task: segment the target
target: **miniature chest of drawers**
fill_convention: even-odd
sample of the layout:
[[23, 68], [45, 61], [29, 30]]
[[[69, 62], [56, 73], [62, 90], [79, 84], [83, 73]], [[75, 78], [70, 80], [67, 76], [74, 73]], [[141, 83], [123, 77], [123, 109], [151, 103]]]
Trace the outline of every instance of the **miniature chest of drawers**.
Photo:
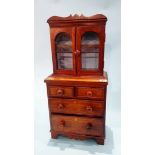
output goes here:
[[71, 138], [83, 140], [85, 139], [94, 138], [98, 144], [104, 144], [105, 134], [105, 124], [106, 102], [106, 94], [108, 81], [107, 77], [107, 73], [103, 71], [104, 63], [104, 52], [105, 30], [105, 25], [107, 18], [103, 15], [100, 14], [90, 17], [79, 16], [77, 15], [66, 17], [60, 17], [54, 16], [48, 19], [50, 30], [52, 52], [53, 68], [53, 73], [45, 79], [47, 89], [49, 112], [51, 132], [51, 137], [56, 139], [58, 135], [62, 135]]

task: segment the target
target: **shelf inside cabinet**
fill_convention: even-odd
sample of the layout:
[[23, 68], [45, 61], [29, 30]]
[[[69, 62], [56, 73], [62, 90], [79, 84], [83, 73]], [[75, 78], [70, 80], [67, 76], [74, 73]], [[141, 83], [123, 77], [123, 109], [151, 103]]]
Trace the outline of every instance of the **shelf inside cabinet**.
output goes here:
[[81, 47], [86, 48], [98, 48], [100, 46], [97, 44], [81, 44]]
[[99, 53], [99, 41], [97, 40], [84, 40], [86, 41], [82, 41], [81, 46], [81, 52], [84, 53]]
[[69, 40], [70, 41], [62, 41], [56, 42], [57, 47], [58, 45], [61, 46], [71, 46], [72, 44], [73, 43]]
[[72, 53], [67, 52], [69, 53], [60, 52], [62, 53], [57, 53], [57, 57], [58, 69], [72, 69], [73, 67], [72, 57]]
[[81, 44], [84, 45], [99, 45], [99, 41], [97, 40], [82, 40]]

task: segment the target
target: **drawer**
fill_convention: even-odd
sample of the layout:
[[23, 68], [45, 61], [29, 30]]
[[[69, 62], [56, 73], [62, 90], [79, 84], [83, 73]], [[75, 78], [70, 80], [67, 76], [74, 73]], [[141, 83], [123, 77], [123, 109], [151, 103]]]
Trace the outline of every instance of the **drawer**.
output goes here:
[[102, 118], [89, 118], [85, 117], [71, 116], [55, 115], [53, 115], [51, 116], [52, 130], [60, 132], [64, 132], [73, 133], [89, 135], [102, 136], [103, 134], [103, 122]]
[[49, 86], [48, 89], [48, 96], [59, 97], [73, 97], [74, 95], [74, 88], [72, 87], [65, 87], [53, 86]]
[[83, 87], [77, 87], [76, 89], [76, 93], [77, 97], [82, 98], [87, 98], [94, 99], [92, 98], [98, 99], [102, 99], [103, 100], [104, 99], [104, 95], [105, 91], [104, 88], [97, 88]]
[[103, 105], [103, 101], [97, 101], [83, 100], [69, 99], [65, 99], [51, 98], [53, 99], [49, 99], [49, 108], [52, 113], [56, 113], [73, 114], [81, 115], [94, 116], [103, 116], [103, 111], [104, 107]]

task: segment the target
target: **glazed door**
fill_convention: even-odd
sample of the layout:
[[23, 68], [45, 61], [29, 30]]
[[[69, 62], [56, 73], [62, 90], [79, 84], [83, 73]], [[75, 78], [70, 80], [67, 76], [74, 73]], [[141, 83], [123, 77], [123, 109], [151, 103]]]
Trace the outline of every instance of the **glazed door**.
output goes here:
[[69, 27], [67, 28], [52, 28], [51, 31], [51, 35], [52, 49], [52, 53], [53, 65], [54, 73], [59, 74], [67, 74], [74, 75], [76, 74], [75, 57], [75, 28], [73, 27]]
[[76, 46], [77, 64], [77, 74], [80, 75], [102, 75], [103, 73], [103, 66], [104, 54], [103, 56], [104, 50], [104, 31], [103, 27], [97, 26], [80, 26], [82, 27], [77, 27], [77, 33], [76, 31], [77, 36], [76, 41]]

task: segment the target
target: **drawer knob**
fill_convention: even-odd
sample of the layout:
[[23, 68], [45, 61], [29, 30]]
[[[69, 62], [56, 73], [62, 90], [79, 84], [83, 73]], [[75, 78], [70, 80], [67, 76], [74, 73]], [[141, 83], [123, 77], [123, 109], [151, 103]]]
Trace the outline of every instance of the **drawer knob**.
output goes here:
[[61, 120], [60, 123], [60, 127], [65, 127], [65, 123], [66, 124], [64, 120]]
[[93, 95], [92, 91], [87, 91], [87, 96], [92, 97], [92, 93]]
[[90, 123], [88, 123], [86, 127], [86, 129], [89, 129], [87, 130], [92, 129], [92, 124]]
[[64, 108], [63, 104], [59, 104], [58, 107], [58, 109], [63, 109]]
[[91, 111], [93, 111], [93, 108], [91, 106], [87, 106], [86, 109], [86, 110]]
[[58, 89], [57, 92], [57, 93], [59, 96], [63, 95], [63, 90], [62, 89]]

